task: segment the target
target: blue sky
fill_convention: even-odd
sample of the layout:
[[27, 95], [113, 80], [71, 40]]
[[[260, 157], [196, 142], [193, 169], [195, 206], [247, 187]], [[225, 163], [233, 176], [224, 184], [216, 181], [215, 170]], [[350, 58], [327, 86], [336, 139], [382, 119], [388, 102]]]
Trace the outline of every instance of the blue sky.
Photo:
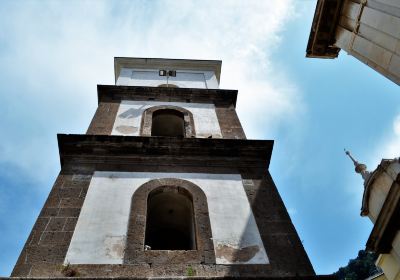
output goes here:
[[56, 133], [85, 133], [97, 105], [96, 84], [113, 84], [113, 56], [223, 59], [221, 88], [239, 89], [237, 111], [249, 139], [275, 139], [270, 170], [316, 272], [320, 274], [332, 273], [356, 256], [359, 249], [363, 249], [372, 226], [369, 220], [359, 216], [362, 192], [362, 180], [353, 170], [352, 164], [344, 155], [343, 148], [349, 148], [358, 159], [374, 169], [382, 158], [397, 157], [400, 146], [400, 88], [344, 52], [335, 60], [305, 59], [305, 50], [316, 1], [273, 0], [267, 1], [208, 1], [0, 1], [0, 104], [2, 137], [0, 141], [0, 250], [0, 276], [9, 275], [36, 218], [60, 169]]

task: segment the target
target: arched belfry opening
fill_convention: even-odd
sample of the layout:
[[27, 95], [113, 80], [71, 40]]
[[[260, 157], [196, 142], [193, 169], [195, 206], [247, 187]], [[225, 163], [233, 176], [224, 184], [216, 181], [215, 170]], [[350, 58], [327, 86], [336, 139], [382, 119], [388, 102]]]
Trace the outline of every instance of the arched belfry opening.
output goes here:
[[208, 210], [207, 197], [201, 188], [189, 181], [176, 178], [160, 178], [148, 181], [139, 187], [133, 195], [131, 205], [124, 258], [124, 263], [131, 264], [144, 261], [154, 263], [160, 258], [185, 260], [189, 253], [191, 261], [195, 261], [215, 264], [215, 256]]
[[147, 204], [146, 231], [145, 236], [145, 245], [149, 246], [152, 250], [196, 250], [196, 237], [194, 228], [193, 202], [191, 194], [187, 191], [178, 187], [169, 187], [165, 186], [156, 189], [149, 193]]
[[152, 115], [152, 119], [151, 136], [161, 136], [180, 137], [184, 137], [185, 133], [184, 119], [184, 115], [183, 113], [173, 109], [162, 109], [155, 111]]
[[183, 137], [190, 138], [196, 136], [195, 130], [193, 114], [189, 111], [181, 107], [176, 106], [164, 105], [154, 106], [147, 109], [143, 112], [140, 131], [140, 136], [156, 136], [179, 137]]

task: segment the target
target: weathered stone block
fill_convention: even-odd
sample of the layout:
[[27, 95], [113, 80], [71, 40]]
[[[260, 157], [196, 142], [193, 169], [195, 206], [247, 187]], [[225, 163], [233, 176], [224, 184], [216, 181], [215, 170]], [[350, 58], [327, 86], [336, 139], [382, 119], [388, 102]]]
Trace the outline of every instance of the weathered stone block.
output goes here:
[[49, 222], [46, 228], [44, 229], [47, 231], [62, 231], [63, 228], [66, 221], [66, 218], [60, 217], [52, 217]]
[[63, 231], [72, 231], [74, 230], [78, 219], [76, 218], [67, 218], [65, 225], [64, 223]]

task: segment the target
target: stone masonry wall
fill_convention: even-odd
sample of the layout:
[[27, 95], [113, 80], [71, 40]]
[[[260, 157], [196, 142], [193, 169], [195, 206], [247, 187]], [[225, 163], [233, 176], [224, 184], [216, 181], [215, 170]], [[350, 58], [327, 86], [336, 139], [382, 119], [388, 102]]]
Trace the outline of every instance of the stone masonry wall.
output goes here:
[[43, 208], [36, 221], [17, 262], [12, 272], [11, 276], [19, 276], [23, 277], [32, 276], [48, 276], [48, 267], [51, 266], [53, 270], [60, 271], [80, 212], [90, 182], [91, 174], [65, 174], [61, 172], [56, 180]]
[[119, 103], [109, 102], [101, 102], [98, 106], [94, 116], [88, 129], [86, 134], [97, 135], [111, 135], [112, 130], [113, 126], [119, 107]]
[[216, 112], [223, 138], [228, 139], [246, 139], [246, 137], [235, 109], [232, 105], [231, 107], [216, 107]]
[[271, 267], [280, 275], [290, 275], [294, 272], [299, 275], [310, 275], [314, 273], [311, 263], [306, 253], [299, 237], [274, 183], [272, 178], [268, 172], [261, 177], [255, 174], [242, 174], [243, 178], [252, 178], [250, 179], [243, 179], [243, 184], [253, 211], [261, 236], [264, 245], [269, 258]]

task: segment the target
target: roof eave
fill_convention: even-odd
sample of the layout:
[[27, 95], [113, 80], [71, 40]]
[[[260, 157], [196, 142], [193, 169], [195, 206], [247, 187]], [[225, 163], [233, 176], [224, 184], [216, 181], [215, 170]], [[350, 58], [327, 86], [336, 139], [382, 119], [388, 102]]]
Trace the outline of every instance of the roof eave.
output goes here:
[[335, 36], [336, 27], [340, 16], [340, 12], [342, 8], [343, 4], [343, 0], [318, 0], [316, 7], [306, 51], [306, 57], [311, 58], [323, 58], [332, 59], [337, 57], [341, 48], [334, 46]]

